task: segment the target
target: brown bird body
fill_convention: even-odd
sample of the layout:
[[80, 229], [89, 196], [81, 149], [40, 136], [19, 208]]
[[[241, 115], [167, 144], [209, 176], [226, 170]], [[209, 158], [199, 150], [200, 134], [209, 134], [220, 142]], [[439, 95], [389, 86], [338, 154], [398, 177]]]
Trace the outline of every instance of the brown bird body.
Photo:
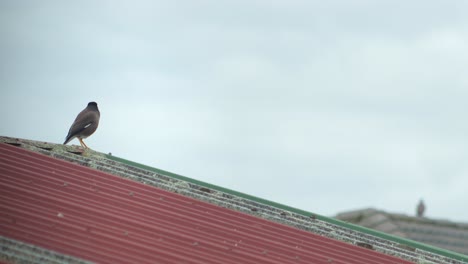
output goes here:
[[79, 140], [82, 147], [88, 148], [83, 141], [83, 139], [88, 137], [93, 134], [96, 130], [98, 126], [100, 117], [100, 113], [97, 106], [97, 103], [91, 101], [86, 108], [78, 114], [74, 122], [71, 126], [67, 136], [63, 144], [66, 144], [75, 138]]

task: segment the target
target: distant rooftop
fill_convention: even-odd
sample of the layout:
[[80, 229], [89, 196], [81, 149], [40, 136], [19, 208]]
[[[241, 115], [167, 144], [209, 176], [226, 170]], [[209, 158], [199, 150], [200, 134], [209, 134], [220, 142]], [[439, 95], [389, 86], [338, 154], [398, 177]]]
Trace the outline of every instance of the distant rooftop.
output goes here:
[[431, 219], [424, 217], [410, 216], [373, 209], [359, 210], [341, 213], [336, 216], [338, 219], [355, 224], [381, 231], [390, 234], [417, 241], [438, 247], [450, 250], [464, 254], [468, 254], [468, 224], [464, 223], [458, 223], [446, 220]]
[[[181, 263], [221, 263], [235, 259], [243, 263], [365, 263], [396, 263], [468, 263], [468, 256], [337, 220], [231, 190], [92, 150], [83, 151], [80, 147], [0, 136], [0, 187], [3, 191], [0, 195], [0, 224], [0, 261], [5, 260], [12, 263], [84, 263], [114, 257], [114, 261], [127, 261], [121, 257], [133, 255], [142, 262], [141, 253], [173, 261], [182, 257]], [[107, 253], [98, 249], [103, 245], [110, 247]], [[119, 251], [111, 247], [129, 244]], [[90, 248], [89, 241], [102, 241]], [[45, 241], [54, 238], [49, 246]], [[41, 223], [46, 230], [38, 228]], [[162, 252], [158, 247], [166, 247]]]

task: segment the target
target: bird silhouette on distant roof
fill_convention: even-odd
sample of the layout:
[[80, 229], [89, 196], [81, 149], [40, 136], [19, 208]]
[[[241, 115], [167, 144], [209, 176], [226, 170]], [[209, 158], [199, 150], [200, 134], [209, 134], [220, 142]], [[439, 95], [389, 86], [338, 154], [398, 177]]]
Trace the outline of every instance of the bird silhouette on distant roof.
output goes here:
[[422, 199], [419, 201], [419, 205], [418, 203], [416, 211], [418, 217], [423, 217], [425, 210], [425, 205]]

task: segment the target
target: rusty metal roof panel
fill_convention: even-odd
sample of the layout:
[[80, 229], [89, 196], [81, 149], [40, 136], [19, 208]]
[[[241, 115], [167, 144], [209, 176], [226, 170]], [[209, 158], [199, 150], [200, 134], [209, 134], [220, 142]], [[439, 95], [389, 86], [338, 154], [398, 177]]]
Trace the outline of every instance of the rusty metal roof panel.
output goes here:
[[105, 263], [307, 263], [407, 263], [411, 262], [368, 249], [233, 210], [100, 171], [9, 145], [0, 143], [0, 235], [6, 237], [94, 262]]

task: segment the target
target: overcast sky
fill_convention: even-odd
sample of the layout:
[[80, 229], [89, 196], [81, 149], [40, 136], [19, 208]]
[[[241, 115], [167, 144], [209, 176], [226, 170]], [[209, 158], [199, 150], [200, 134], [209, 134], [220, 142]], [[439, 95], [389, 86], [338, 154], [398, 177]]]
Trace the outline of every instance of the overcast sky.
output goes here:
[[291, 206], [327, 216], [346, 211], [371, 207], [391, 212], [414, 215], [417, 202], [423, 197], [426, 203], [428, 217], [468, 222], [468, 1], [435, 0], [395, 1], [354, 0], [332, 1], [293, 0], [113, 1], [12, 1], [0, 1], [0, 135], [58, 143], [62, 143], [75, 116], [91, 101], [96, 101], [102, 114], [97, 132], [85, 141], [92, 149]]

